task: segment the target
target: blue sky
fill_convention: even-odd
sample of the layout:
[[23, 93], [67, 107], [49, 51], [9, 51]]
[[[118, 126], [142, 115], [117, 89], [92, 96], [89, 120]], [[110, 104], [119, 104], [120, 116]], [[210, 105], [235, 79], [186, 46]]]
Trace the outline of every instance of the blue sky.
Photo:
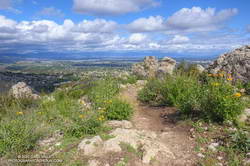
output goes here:
[[158, 51], [170, 53], [183, 53], [196, 55], [221, 53], [250, 43], [250, 0], [141, 0], [64, 0], [0, 0], [0, 53], [24, 53], [50, 51], [55, 52], [61, 52], [112, 51]]

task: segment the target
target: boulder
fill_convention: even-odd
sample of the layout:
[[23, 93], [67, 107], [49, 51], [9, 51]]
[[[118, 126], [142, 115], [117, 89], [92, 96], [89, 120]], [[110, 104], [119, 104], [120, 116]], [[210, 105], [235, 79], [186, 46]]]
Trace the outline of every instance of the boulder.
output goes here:
[[176, 61], [168, 57], [164, 57], [162, 60], [158, 60], [153, 56], [149, 56], [145, 57], [143, 62], [141, 63], [134, 64], [132, 67], [132, 73], [136, 75], [143, 78], [147, 78], [158, 77], [167, 74], [172, 74], [176, 64]]
[[231, 74], [234, 80], [238, 80], [237, 79], [244, 81], [242, 82], [249, 82], [250, 80], [250, 45], [246, 46], [244, 46], [233, 51], [225, 54], [223, 54], [208, 67], [208, 71], [213, 74], [218, 73], [221, 71], [228, 73], [226, 74]]
[[130, 121], [124, 120], [120, 121], [116, 120], [114, 120], [106, 122], [106, 126], [107, 125], [113, 128], [118, 128], [129, 129], [133, 127], [132, 123]]
[[159, 68], [158, 66], [157, 74], [172, 74], [174, 70], [176, 63], [176, 61], [171, 58], [167, 57], [164, 57], [159, 63]]
[[246, 108], [248, 109], [245, 109], [241, 115], [239, 117], [239, 121], [242, 122], [246, 122], [250, 117], [250, 108]]
[[86, 156], [99, 156], [100, 150], [102, 148], [103, 142], [100, 136], [96, 136], [90, 139], [86, 139], [82, 140], [80, 144], [78, 146], [78, 150], [82, 152]]
[[88, 161], [88, 166], [99, 166], [101, 163], [97, 160], [92, 160]]
[[24, 82], [20, 82], [12, 86], [9, 92], [11, 96], [12, 96], [17, 99], [23, 98], [27, 98], [38, 99], [41, 97], [33, 92], [35, 91]]
[[195, 66], [195, 68], [199, 73], [203, 73], [205, 70], [205, 69], [202, 65], [198, 64]]
[[[87, 156], [94, 157], [99, 157], [105, 155], [109, 153], [121, 153], [123, 149], [122, 149], [121, 145], [123, 144], [127, 144], [137, 150], [143, 150], [142, 163], [147, 164], [149, 164], [153, 158], [157, 158], [157, 156], [161, 156], [173, 159], [175, 159], [175, 158], [174, 154], [170, 151], [170, 149], [163, 144], [161, 142], [158, 138], [156, 133], [151, 131], [133, 129], [117, 128], [110, 133], [111, 134], [109, 135], [113, 137], [103, 142], [99, 136], [97, 136], [91, 139], [85, 139], [79, 144], [78, 149], [79, 151], [83, 151], [83, 154]], [[117, 122], [114, 123], [117, 124]]]

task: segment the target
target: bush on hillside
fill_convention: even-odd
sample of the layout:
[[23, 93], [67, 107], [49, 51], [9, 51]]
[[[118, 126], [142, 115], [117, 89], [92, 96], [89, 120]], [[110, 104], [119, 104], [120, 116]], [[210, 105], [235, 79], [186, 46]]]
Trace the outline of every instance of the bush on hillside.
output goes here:
[[145, 103], [149, 103], [151, 105], [157, 106], [161, 105], [165, 105], [166, 103], [166, 102], [163, 97], [161, 91], [162, 93], [163, 88], [163, 84], [161, 80], [156, 79], [152, 79], [148, 81], [144, 88], [140, 91], [139, 90], [138, 96], [139, 100]]
[[123, 84], [135, 84], [137, 82], [138, 78], [138, 77], [134, 75], [130, 75], [124, 78], [121, 78], [119, 81]]
[[175, 106], [180, 109], [181, 113], [192, 113], [192, 111], [195, 111], [199, 109], [200, 88], [200, 85], [196, 77], [184, 75], [177, 75], [174, 77], [168, 77], [164, 82], [164, 88], [161, 92], [163, 96], [169, 104]]
[[133, 113], [133, 110], [129, 104], [125, 102], [118, 99], [113, 99], [115, 100], [106, 101], [110, 103], [106, 106], [105, 113], [104, 112], [105, 117], [109, 120], [129, 120], [131, 117]]
[[63, 130], [66, 135], [67, 136], [79, 138], [88, 135], [92, 135], [96, 134], [102, 130], [102, 126], [103, 120], [100, 119], [95, 116], [88, 117], [85, 114], [86, 118], [82, 114], [82, 117], [77, 117], [70, 123], [68, 125], [64, 126], [62, 130]]
[[220, 121], [220, 122], [228, 120], [234, 120], [241, 114], [245, 107], [244, 103], [241, 99], [242, 94], [239, 92], [237, 92], [234, 86], [228, 82], [227, 82], [222, 79], [211, 79], [207, 84], [203, 85], [202, 89], [201, 102], [201, 108], [200, 108], [203, 112], [204, 115], [209, 119], [216, 121]]
[[241, 99], [242, 94], [237, 91], [238, 88], [233, 85], [231, 81], [232, 81], [231, 76], [228, 77], [223, 74], [210, 75], [191, 75], [187, 73], [178, 73], [171, 77], [166, 77], [165, 81], [157, 80], [150, 80], [146, 86], [139, 92], [139, 99], [150, 104], [155, 103], [160, 103], [164, 105], [176, 106], [182, 113], [189, 114], [197, 114], [197, 112], [205, 117], [209, 120], [217, 121], [220, 122], [228, 120], [235, 120], [241, 113], [244, 110], [245, 106], [244, 102]]
[[88, 97], [94, 105], [96, 107], [94, 108], [103, 107], [105, 106], [105, 101], [112, 99], [117, 93], [118, 95], [119, 89], [119, 88], [117, 80], [111, 78], [107, 78], [107, 79], [97, 81], [95, 85], [91, 89], [88, 93]]
[[40, 137], [41, 135], [36, 128], [36, 126], [21, 117], [19, 119], [18, 116], [15, 120], [5, 121], [1, 121], [0, 126], [0, 156], [2, 156], [6, 154], [10, 154], [10, 153], [15, 155], [31, 150], [35, 147], [37, 141]]

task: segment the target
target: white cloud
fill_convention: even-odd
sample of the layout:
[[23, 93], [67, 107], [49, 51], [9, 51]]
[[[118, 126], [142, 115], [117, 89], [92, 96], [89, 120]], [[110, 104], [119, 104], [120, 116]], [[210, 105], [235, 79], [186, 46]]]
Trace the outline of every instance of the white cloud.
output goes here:
[[13, 20], [9, 19], [4, 16], [0, 15], [0, 27], [4, 27], [13, 28], [17, 23]]
[[145, 34], [137, 33], [133, 33], [135, 34], [131, 34], [128, 40], [130, 42], [128, 43], [134, 44], [138, 44], [145, 43], [147, 40], [147, 36]]
[[82, 32], [87, 32], [85, 33], [94, 32], [100, 32], [104, 33], [113, 32], [116, 30], [117, 26], [118, 26], [116, 22], [112, 21], [107, 21], [103, 19], [96, 19], [92, 21], [86, 20], [84, 20], [78, 24], [75, 28], [75, 31]]
[[190, 9], [184, 8], [175, 13], [166, 20], [168, 28], [187, 31], [209, 31], [218, 29], [220, 26], [222, 24], [230, 18], [238, 13], [238, 9], [227, 9], [216, 12], [216, 8], [211, 8], [203, 9], [199, 7], [194, 7]]
[[189, 41], [190, 39], [188, 37], [179, 35], [175, 35], [173, 39], [169, 41], [169, 43], [176, 44], [185, 43]]
[[85, 14], [96, 15], [115, 15], [124, 14], [132, 12], [137, 12], [146, 8], [157, 6], [160, 3], [158, 3], [153, 0], [74, 0], [73, 9], [76, 12]]
[[218, 29], [222, 27], [227, 20], [238, 13], [238, 9], [227, 9], [216, 12], [216, 8], [211, 8], [203, 9], [199, 7], [194, 7], [190, 9], [184, 8], [178, 11], [171, 16], [165, 19], [161, 16], [151, 16], [148, 18], [140, 18], [134, 21], [127, 26], [130, 31], [135, 32], [155, 32], [164, 31], [169, 33], [184, 32], [194, 32], [209, 31], [213, 31]]
[[161, 31], [165, 29], [164, 20], [165, 19], [161, 16], [151, 16], [148, 18], [140, 18], [134, 21], [127, 26], [128, 30], [132, 31], [133, 32], [146, 32]]
[[48, 8], [43, 8], [42, 10], [37, 13], [37, 15], [45, 16], [49, 16], [50, 18], [50, 16], [55, 17], [64, 17], [64, 15], [62, 11], [53, 7], [46, 7]]
[[11, 43], [17, 45], [13, 49], [19, 49], [18, 45], [24, 45], [28, 48], [32, 50], [38, 49], [38, 50], [42, 48], [46, 50], [53, 51], [63, 51], [68, 50], [81, 51], [90, 49], [92, 50], [110, 48], [117, 43], [119, 43], [120, 37], [112, 32], [116, 30], [116, 23], [112, 21], [107, 21], [103, 19], [89, 20], [85, 20], [79, 23], [74, 23], [72, 20], [66, 19], [63, 24], [57, 24], [56, 22], [48, 20], [26, 21], [16, 22], [12, 20], [0, 15], [0, 38], [2, 46], [0, 49], [4, 47], [7, 48], [11, 46]]
[[[183, 52], [187, 53], [194, 52], [212, 52], [231, 49], [240, 45], [249, 44], [249, 38], [245, 34], [241, 34], [232, 32], [226, 34], [226, 32], [221, 33], [219, 32], [198, 33], [186, 34], [182, 33], [171, 35], [163, 32], [157, 33], [149, 33], [150, 31], [146, 33], [134, 33], [128, 34], [125, 32], [116, 30], [119, 26], [116, 22], [102, 19], [88, 20], [84, 20], [78, 23], [74, 22], [68, 18], [61, 24], [48, 20], [24, 21], [18, 22], [0, 15], [0, 42], [1, 40], [0, 52], [3, 52], [7, 50], [17, 53], [21, 51], [27, 52], [38, 51], [53, 51], [57, 52], [78, 51], [104, 51], [109, 50], [126, 51], [130, 50], [141, 51], [154, 50], [166, 52]], [[165, 24], [164, 22], [159, 25]]]

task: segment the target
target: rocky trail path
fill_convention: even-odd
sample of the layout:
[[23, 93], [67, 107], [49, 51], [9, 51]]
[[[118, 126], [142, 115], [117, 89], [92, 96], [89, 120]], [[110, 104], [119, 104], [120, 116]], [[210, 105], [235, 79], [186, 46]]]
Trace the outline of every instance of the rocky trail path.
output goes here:
[[171, 157], [167, 156], [160, 156], [162, 157], [160, 161], [151, 165], [162, 166], [188, 166], [195, 165], [196, 161], [196, 156], [194, 152], [195, 141], [190, 138], [190, 127], [185, 124], [178, 121], [175, 108], [167, 107], [151, 107], [143, 104], [138, 101], [137, 96], [138, 91], [139, 87], [131, 85], [124, 89], [121, 93], [120, 97], [132, 105], [134, 109], [134, 115], [131, 121], [134, 127], [138, 130], [143, 130], [153, 132], [157, 135], [157, 141], [162, 144], [173, 154]]

